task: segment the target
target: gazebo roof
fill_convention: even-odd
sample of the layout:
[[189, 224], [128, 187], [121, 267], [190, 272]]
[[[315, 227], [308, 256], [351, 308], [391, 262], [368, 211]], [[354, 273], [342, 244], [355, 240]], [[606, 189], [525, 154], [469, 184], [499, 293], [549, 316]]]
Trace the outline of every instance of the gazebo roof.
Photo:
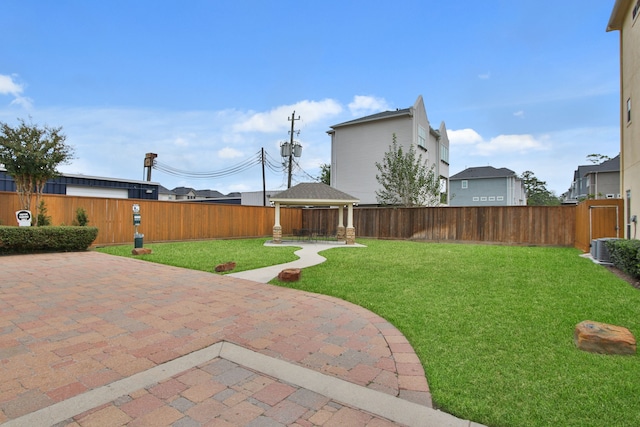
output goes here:
[[300, 183], [271, 197], [270, 201], [288, 205], [334, 205], [355, 204], [359, 203], [359, 199], [345, 193], [329, 186], [323, 183]]

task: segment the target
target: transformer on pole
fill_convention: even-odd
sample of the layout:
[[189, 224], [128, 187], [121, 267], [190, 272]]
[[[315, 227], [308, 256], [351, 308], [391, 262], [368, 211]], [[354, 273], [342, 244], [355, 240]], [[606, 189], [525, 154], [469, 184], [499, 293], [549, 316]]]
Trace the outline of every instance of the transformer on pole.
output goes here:
[[299, 135], [300, 130], [295, 131], [294, 126], [295, 120], [300, 120], [300, 115], [295, 119], [295, 110], [291, 116], [288, 120], [291, 121], [290, 140], [289, 142], [285, 142], [281, 144], [281, 156], [284, 158], [288, 158], [288, 185], [287, 189], [291, 187], [292, 171], [292, 163], [293, 157], [301, 157], [302, 147], [298, 142], [294, 141], [294, 134]]

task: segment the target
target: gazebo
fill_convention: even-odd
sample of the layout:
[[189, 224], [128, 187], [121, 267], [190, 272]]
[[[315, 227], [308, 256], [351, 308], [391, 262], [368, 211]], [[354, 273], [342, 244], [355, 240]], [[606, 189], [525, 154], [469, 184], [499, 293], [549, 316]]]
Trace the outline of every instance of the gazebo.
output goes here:
[[[359, 203], [359, 199], [342, 192], [323, 183], [301, 183], [271, 197], [270, 201], [275, 204], [275, 223], [273, 229], [273, 243], [282, 243], [282, 228], [280, 224], [280, 206], [338, 206], [339, 212], [337, 230], [337, 238], [349, 245], [355, 243], [355, 229], [353, 223], [353, 206]], [[348, 212], [346, 230], [343, 223], [343, 212], [344, 206], [347, 206]]]

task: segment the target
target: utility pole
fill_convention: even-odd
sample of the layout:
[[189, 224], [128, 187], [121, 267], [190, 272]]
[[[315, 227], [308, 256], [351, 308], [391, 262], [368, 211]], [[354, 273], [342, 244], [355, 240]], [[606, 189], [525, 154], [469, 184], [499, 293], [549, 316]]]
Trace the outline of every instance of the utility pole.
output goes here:
[[263, 206], [267, 207], [266, 206], [266, 191], [265, 170], [265, 158], [264, 149], [262, 146], [261, 151], [261, 157], [262, 171], [263, 191]]
[[[300, 119], [300, 115], [296, 120], [295, 116], [295, 111], [293, 111], [292, 116], [287, 120], [291, 121], [290, 140], [290, 150], [289, 154], [288, 175], [288, 188], [292, 187], [291, 186], [292, 172], [292, 160], [294, 153], [294, 132], [295, 134], [294, 125], [295, 121]], [[299, 135], [299, 130], [298, 133]]]
[[151, 181], [151, 170], [153, 166], [154, 162], [154, 160], [158, 155], [154, 153], [146, 153], [144, 161], [144, 172], [145, 170], [146, 172], [146, 181]]

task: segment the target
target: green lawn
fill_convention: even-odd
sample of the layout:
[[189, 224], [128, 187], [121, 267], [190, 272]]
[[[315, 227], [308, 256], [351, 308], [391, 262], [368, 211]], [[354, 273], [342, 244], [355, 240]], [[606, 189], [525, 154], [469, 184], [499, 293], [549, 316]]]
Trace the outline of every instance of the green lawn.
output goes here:
[[98, 248], [97, 251], [114, 255], [130, 257], [163, 264], [203, 271], [213, 272], [216, 266], [226, 262], [234, 261], [238, 264], [233, 272], [237, 272], [265, 267], [295, 260], [299, 258], [293, 254], [298, 248], [290, 247], [265, 247], [264, 244], [267, 239], [231, 239], [229, 240], [216, 240], [147, 244], [143, 247], [153, 250], [151, 254], [136, 256], [131, 254], [134, 245], [124, 246], [110, 246]]
[[[626, 326], [638, 337], [640, 333], [640, 293], [604, 268], [578, 256], [580, 251], [568, 248], [519, 247], [460, 244], [443, 244], [358, 239], [368, 247], [325, 251], [326, 263], [305, 269], [300, 282], [287, 284], [296, 288], [336, 296], [363, 306], [387, 319], [404, 333], [422, 360], [436, 407], [457, 416], [492, 426], [640, 426], [640, 360], [637, 356], [609, 356], [581, 352], [573, 343], [574, 326], [585, 319]], [[276, 256], [282, 248], [265, 248]], [[209, 262], [206, 255], [201, 262]], [[218, 240], [207, 244], [215, 246]]]

